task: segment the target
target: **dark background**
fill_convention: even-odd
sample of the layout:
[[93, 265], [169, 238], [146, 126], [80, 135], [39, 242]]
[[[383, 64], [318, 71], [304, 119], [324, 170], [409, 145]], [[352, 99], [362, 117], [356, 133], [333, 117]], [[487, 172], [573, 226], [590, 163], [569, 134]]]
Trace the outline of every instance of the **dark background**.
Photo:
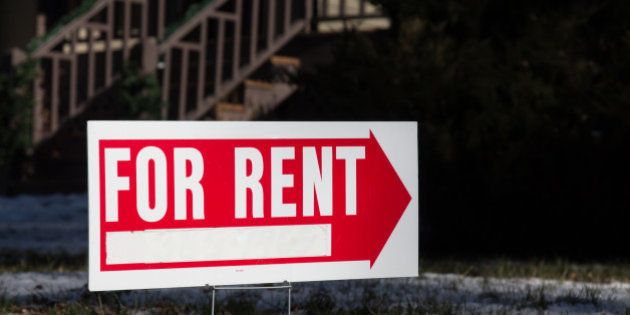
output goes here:
[[394, 20], [392, 31], [384, 34], [348, 34], [336, 44], [333, 64], [304, 72], [298, 79], [302, 81], [303, 90], [267, 119], [290, 120], [415, 120], [419, 122], [420, 170], [421, 255], [428, 257], [461, 257], [474, 258], [491, 256], [565, 258], [581, 261], [604, 260], [627, 260], [630, 255], [630, 3], [626, 1], [469, 1], [446, 0], [425, 1], [380, 0]]
[[[502, 257], [525, 258], [563, 258], [580, 261], [630, 261], [630, 37], [630, 1], [622, 1], [374, 0], [383, 6], [392, 19], [392, 28], [388, 31], [366, 34], [349, 31], [338, 38], [325, 55], [316, 57], [326, 61], [305, 68], [296, 78], [301, 89], [278, 109], [263, 118], [269, 120], [403, 120], [419, 122], [420, 174], [420, 253], [425, 258], [453, 257], [472, 258]], [[32, 76], [25, 70], [22, 76], [0, 77], [0, 165], [12, 165], [0, 169], [0, 192], [19, 193], [8, 183], [19, 181], [28, 168], [26, 154], [9, 148], [21, 148], [26, 141], [19, 142], [13, 105], [28, 110], [33, 102], [15, 93], [15, 88]], [[124, 93], [140, 94], [122, 84], [103, 103], [125, 106]], [[76, 159], [64, 161], [80, 167], [81, 188], [85, 189], [84, 149], [79, 147]], [[62, 168], [34, 160], [50, 172]], [[84, 131], [84, 122], [67, 129]], [[70, 141], [85, 145], [84, 135]], [[299, 45], [307, 45], [318, 40], [312, 37]], [[58, 187], [75, 187], [60, 183]]]

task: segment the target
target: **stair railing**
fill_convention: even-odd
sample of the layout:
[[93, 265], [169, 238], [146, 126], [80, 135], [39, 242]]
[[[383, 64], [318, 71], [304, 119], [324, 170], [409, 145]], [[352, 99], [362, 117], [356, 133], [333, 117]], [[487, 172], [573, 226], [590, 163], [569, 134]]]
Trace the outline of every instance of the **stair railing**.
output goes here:
[[317, 5], [317, 21], [336, 20], [347, 20], [358, 19], [379, 18], [383, 18], [383, 13], [378, 7], [366, 0], [318, 0]]
[[31, 50], [31, 58], [38, 60], [39, 74], [34, 85], [35, 107], [33, 113], [33, 140], [35, 145], [56, 133], [64, 121], [81, 114], [92, 99], [112, 86], [122, 72], [125, 63], [130, 61], [142, 66], [143, 71], [149, 73], [157, 71], [162, 90], [162, 98], [169, 106], [164, 108], [163, 117], [171, 119], [200, 119], [211, 116], [213, 107], [237, 88], [259, 67], [290, 40], [304, 30], [310, 30], [311, 23], [328, 20], [343, 20], [359, 18], [382, 17], [382, 13], [365, 0], [207, 0], [197, 5], [198, 9], [187, 16], [177, 25], [166, 29], [166, 0], [91, 0], [90, 6], [64, 26], [49, 34]]
[[[31, 50], [31, 57], [39, 63], [39, 74], [34, 85], [35, 107], [33, 113], [33, 141], [37, 143], [53, 135], [60, 127], [63, 122], [83, 112], [91, 99], [111, 86], [120, 74], [125, 63], [131, 60], [141, 65], [150, 49], [151, 44], [155, 45], [154, 37], [160, 37], [165, 31], [165, 0], [95, 0], [91, 6], [68, 23], [50, 33]], [[150, 9], [158, 15], [150, 20], [149, 14]]]
[[216, 0], [211, 1], [163, 41], [159, 46], [161, 57], [158, 67], [162, 86], [162, 99], [170, 107], [163, 112], [163, 116], [172, 119], [202, 119], [211, 115], [213, 107], [236, 88], [249, 76], [292, 38], [308, 27], [312, 13], [312, 0]]

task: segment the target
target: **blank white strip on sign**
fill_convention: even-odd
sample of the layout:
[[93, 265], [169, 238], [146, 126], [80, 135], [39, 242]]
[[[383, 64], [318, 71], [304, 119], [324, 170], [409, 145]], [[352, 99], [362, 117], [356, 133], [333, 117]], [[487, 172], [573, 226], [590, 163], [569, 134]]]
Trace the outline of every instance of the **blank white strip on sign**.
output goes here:
[[331, 256], [331, 224], [322, 225], [264, 226], [249, 227], [147, 230], [141, 231], [107, 232], [106, 237], [106, 264], [188, 262], [234, 260]]

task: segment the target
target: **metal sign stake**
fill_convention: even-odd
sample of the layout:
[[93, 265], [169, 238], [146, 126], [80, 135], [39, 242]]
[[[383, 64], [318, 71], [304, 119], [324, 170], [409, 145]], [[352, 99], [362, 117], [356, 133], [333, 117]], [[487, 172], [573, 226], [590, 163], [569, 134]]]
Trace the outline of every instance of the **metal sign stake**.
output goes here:
[[292, 284], [287, 281], [279, 284], [275, 284], [254, 286], [234, 286], [230, 285], [222, 286], [212, 286], [206, 285], [206, 287], [209, 287], [211, 291], [211, 314], [214, 315], [215, 311], [216, 291], [219, 290], [258, 290], [281, 289], [287, 289], [288, 291], [287, 310], [287, 314], [291, 315], [291, 298]]

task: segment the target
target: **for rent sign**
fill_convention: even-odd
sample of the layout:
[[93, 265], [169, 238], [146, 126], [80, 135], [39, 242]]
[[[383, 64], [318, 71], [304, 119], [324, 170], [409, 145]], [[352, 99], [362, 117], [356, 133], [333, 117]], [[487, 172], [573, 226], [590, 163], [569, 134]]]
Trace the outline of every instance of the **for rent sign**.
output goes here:
[[88, 123], [89, 200], [89, 290], [107, 290], [300, 281], [416, 276], [418, 272], [418, 164], [416, 123], [356, 122], [308, 123], [286, 122], [98, 122]]

